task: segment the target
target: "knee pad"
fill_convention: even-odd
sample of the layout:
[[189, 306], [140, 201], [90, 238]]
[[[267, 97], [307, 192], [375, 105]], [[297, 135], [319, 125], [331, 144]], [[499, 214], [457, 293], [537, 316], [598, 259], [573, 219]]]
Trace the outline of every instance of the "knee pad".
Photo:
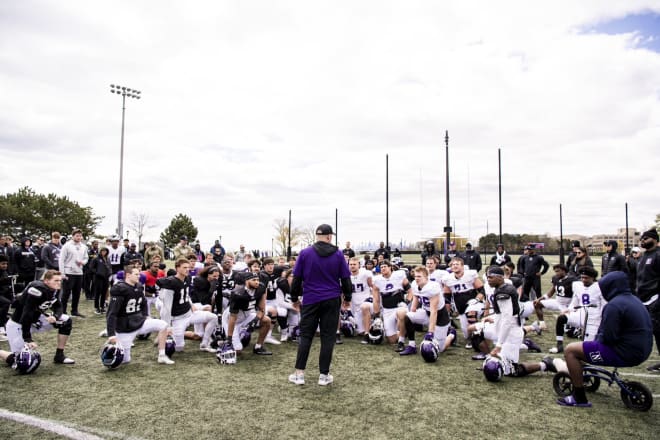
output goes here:
[[71, 334], [72, 326], [72, 318], [69, 317], [67, 320], [63, 321], [60, 323], [56, 322], [54, 326], [54, 327], [58, 329], [59, 334], [68, 336]]
[[524, 366], [524, 365], [519, 363], [515, 363], [513, 366], [512, 372], [512, 376], [517, 377], [523, 377], [529, 374], [527, 370]]

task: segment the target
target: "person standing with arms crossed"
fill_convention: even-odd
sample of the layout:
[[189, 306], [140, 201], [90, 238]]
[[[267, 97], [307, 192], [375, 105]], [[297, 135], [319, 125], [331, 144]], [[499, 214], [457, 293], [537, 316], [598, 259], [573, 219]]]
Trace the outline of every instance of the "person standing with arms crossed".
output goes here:
[[305, 384], [304, 373], [312, 342], [316, 329], [320, 328], [321, 347], [319, 357], [319, 366], [320, 374], [318, 384], [324, 386], [333, 383], [333, 377], [329, 372], [335, 340], [335, 336], [343, 295], [344, 307], [349, 308], [352, 297], [351, 275], [342, 251], [330, 243], [334, 234], [331, 225], [323, 224], [316, 228], [316, 243], [312, 246], [302, 250], [294, 267], [291, 291], [291, 301], [295, 304], [303, 295], [301, 310], [299, 343], [294, 373], [288, 376], [289, 382], [299, 385]]

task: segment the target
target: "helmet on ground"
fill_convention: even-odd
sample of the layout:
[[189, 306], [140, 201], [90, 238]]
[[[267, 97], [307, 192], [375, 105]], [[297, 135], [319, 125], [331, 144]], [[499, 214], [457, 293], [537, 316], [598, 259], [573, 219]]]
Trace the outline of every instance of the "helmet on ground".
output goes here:
[[120, 366], [123, 361], [124, 357], [124, 348], [119, 342], [113, 343], [107, 342], [103, 347], [100, 354], [102, 364], [106, 367], [110, 369], [114, 369]]
[[233, 347], [230, 343], [226, 342], [216, 351], [216, 356], [218, 360], [221, 364], [236, 364], [237, 359], [236, 352]]
[[242, 328], [239, 334], [241, 344], [243, 347], [243, 349], [247, 349], [249, 346], [252, 334], [253, 333], [246, 328]]
[[421, 342], [420, 351], [421, 355], [426, 362], [431, 363], [435, 362], [438, 358], [440, 352], [440, 348], [435, 340], [425, 340]]
[[473, 324], [479, 321], [483, 314], [484, 308], [484, 304], [483, 302], [473, 298], [468, 301], [467, 306], [465, 313], [466, 317], [467, 317], [468, 323]]
[[39, 353], [35, 350], [30, 348], [26, 345], [19, 353], [15, 353], [14, 362], [12, 367], [21, 374], [29, 374], [33, 372], [37, 369], [41, 362], [41, 357]]
[[165, 354], [169, 357], [171, 358], [174, 354], [176, 350], [176, 344], [174, 338], [170, 335], [168, 335], [166, 340], [165, 349]]
[[488, 381], [493, 382], [499, 382], [504, 375], [504, 362], [500, 358], [492, 356], [488, 356], [484, 361], [482, 368], [485, 377]]
[[373, 321], [368, 333], [368, 343], [378, 345], [376, 344], [381, 344], [384, 338], [384, 325], [380, 317], [376, 317]]

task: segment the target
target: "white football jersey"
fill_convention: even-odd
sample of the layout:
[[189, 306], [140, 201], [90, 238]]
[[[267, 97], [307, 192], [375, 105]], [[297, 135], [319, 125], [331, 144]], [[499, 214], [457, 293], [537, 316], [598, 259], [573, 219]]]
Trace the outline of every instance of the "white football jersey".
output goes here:
[[373, 273], [365, 269], [360, 268], [357, 275], [351, 274], [351, 279], [353, 294], [353, 302], [363, 302], [367, 297], [371, 295], [371, 289], [369, 286], [369, 280], [372, 279], [373, 281]]
[[108, 259], [111, 265], [117, 265], [121, 264], [121, 257], [123, 253], [125, 253], [126, 249], [125, 247], [120, 245], [120, 246], [116, 249], [111, 246], [107, 248], [109, 252], [108, 257]]
[[440, 298], [437, 306], [437, 310], [440, 310], [445, 307], [444, 295], [442, 293], [442, 288], [440, 284], [434, 281], [429, 281], [420, 289], [416, 281], [413, 281], [411, 288], [413, 295], [417, 297], [422, 308], [428, 312], [430, 312], [430, 299], [438, 295]]
[[478, 280], [478, 275], [477, 271], [471, 270], [465, 270], [463, 276], [458, 279], [454, 273], [447, 273], [443, 280], [443, 284], [450, 289], [451, 293], [454, 294], [466, 293], [474, 289], [474, 283], [477, 278]]
[[607, 302], [602, 295], [597, 281], [588, 287], [584, 286], [581, 282], [573, 284], [573, 297], [571, 303], [571, 311], [573, 311], [575, 307], [585, 306], [589, 306], [587, 310], [588, 316], [587, 325], [591, 325], [597, 328], [600, 324], [603, 306], [605, 306]]
[[447, 272], [439, 269], [437, 269], [428, 275], [429, 282], [430, 281], [436, 282], [442, 286], [443, 284], [443, 279], [447, 274]]
[[400, 270], [393, 272], [389, 278], [386, 278], [382, 275], [375, 276], [373, 280], [374, 287], [378, 288], [381, 296], [390, 296], [399, 292], [403, 292], [403, 281], [407, 279], [404, 271]]

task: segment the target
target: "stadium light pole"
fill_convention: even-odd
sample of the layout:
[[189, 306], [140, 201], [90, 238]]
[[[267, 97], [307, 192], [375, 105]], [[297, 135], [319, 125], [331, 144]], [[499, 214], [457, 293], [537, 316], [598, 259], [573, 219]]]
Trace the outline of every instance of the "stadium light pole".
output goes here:
[[387, 249], [389, 245], [389, 169], [388, 154], [386, 154], [386, 210], [386, 239], [385, 248]]
[[120, 156], [119, 188], [118, 195], [118, 216], [117, 235], [121, 236], [123, 231], [122, 216], [123, 186], [123, 168], [124, 146], [125, 114], [126, 97], [137, 99], [141, 99], [141, 91], [119, 85], [111, 84], [110, 87], [110, 92], [122, 96], [122, 114], [121, 133]]
[[451, 240], [451, 236], [452, 228], [450, 225], [450, 204], [449, 181], [449, 164], [448, 145], [449, 141], [448, 130], [446, 130], [445, 138], [446, 154], [446, 225], [443, 232], [446, 232], [445, 249], [445, 255], [448, 251], [448, 247]]
[[288, 261], [290, 261], [292, 253], [291, 238], [291, 210], [289, 210], [288, 227], [288, 245], [286, 250], [287, 260]]
[[502, 175], [501, 170], [501, 148], [498, 148], [498, 176], [499, 198], [499, 243], [503, 243], [502, 228], [502, 188], [501, 179]]
[[559, 260], [560, 264], [564, 264], [565, 260], [565, 254], [563, 242], [563, 219], [562, 204], [560, 204], [559, 207], [559, 214], [560, 236]]
[[624, 250], [625, 256], [629, 256], [630, 252], [629, 238], [629, 234], [628, 213], [628, 204], [626, 201], [625, 206], [625, 225], [626, 230], [625, 234], [626, 236]]

